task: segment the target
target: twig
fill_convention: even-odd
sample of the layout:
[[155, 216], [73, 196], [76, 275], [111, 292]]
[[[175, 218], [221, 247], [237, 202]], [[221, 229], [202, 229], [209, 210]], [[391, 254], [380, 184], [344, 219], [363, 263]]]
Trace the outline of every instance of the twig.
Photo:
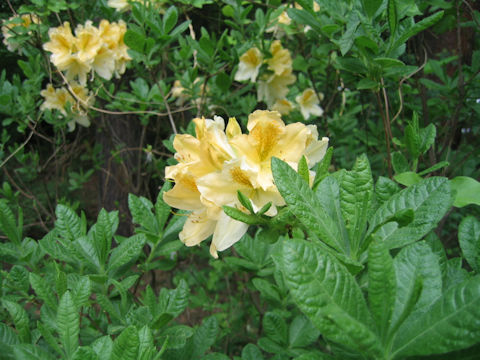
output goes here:
[[1, 168], [14, 156], [29, 142], [34, 133], [35, 128], [38, 123], [39, 122], [36, 122], [32, 130], [25, 141], [11, 154], [0, 164], [0, 168]]

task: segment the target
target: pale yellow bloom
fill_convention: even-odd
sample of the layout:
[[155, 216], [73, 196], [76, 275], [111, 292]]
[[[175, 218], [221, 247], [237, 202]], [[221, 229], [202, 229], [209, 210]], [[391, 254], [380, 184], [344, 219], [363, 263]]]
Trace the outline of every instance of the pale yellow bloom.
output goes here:
[[[310, 118], [310, 114], [317, 116], [323, 116], [323, 109], [319, 105], [319, 99], [316, 94], [314, 90], [308, 87], [301, 95], [296, 96], [296, 102], [299, 104], [301, 113], [306, 120]], [[323, 97], [322, 93], [319, 97]]]
[[288, 85], [292, 84], [296, 81], [296, 77], [287, 69], [285, 72], [278, 76], [274, 74], [270, 76], [266, 76], [258, 82], [257, 97], [258, 102], [264, 100], [270, 109], [273, 106], [276, 100], [284, 99], [289, 91]]
[[270, 48], [270, 52], [273, 56], [267, 60], [268, 68], [269, 70], [273, 71], [275, 75], [279, 76], [287, 72], [292, 72], [292, 61], [291, 56], [289, 50], [282, 47], [280, 40], [276, 40], [272, 42]]
[[22, 23], [16, 23], [18, 22], [6, 24], [2, 26], [3, 43], [4, 43], [8, 50], [12, 52], [18, 49], [19, 45], [14, 43], [8, 40], [14, 35], [15, 27], [21, 26], [27, 28], [32, 24], [40, 24], [40, 19], [37, 15], [33, 14], [24, 14], [22, 15], [18, 15], [10, 17], [8, 21], [16, 20], [17, 19], [21, 19]]
[[293, 105], [289, 100], [285, 99], [277, 99], [273, 105], [272, 108], [273, 111], [277, 111], [281, 114], [284, 115], [288, 115], [293, 109]]
[[78, 25], [75, 31], [75, 37], [71, 31], [70, 24], [66, 21], [63, 26], [49, 29], [49, 35], [50, 41], [44, 44], [44, 49], [51, 52], [50, 61], [61, 71], [65, 71], [66, 78], [69, 80], [77, 80], [80, 84], [85, 85], [87, 80], [88, 72], [94, 71], [103, 78], [109, 80], [114, 73], [117, 77], [125, 72], [126, 64], [131, 59], [127, 52], [128, 49], [124, 43], [123, 38], [126, 31], [126, 25], [122, 20], [118, 23], [110, 23], [106, 20], [102, 20], [100, 24], [99, 28], [93, 26], [91, 21], [87, 21], [84, 25]]
[[90, 126], [90, 121], [87, 115], [87, 111], [89, 106], [93, 105], [94, 101], [93, 94], [89, 93], [87, 89], [77, 83], [73, 82], [70, 86], [74, 96], [69, 93], [67, 89], [63, 87], [55, 89], [52, 84], [48, 84], [46, 89], [42, 90], [40, 93], [45, 99], [40, 108], [42, 110], [48, 109], [53, 110], [58, 110], [63, 116], [67, 116], [67, 110], [66, 112], [67, 105], [70, 105], [70, 111], [72, 112], [73, 118], [68, 124], [69, 131], [74, 131], [76, 123], [85, 127]]
[[[316, 12], [320, 11], [320, 5], [314, 0], [313, 3], [313, 8], [314, 12]], [[303, 9], [303, 7], [299, 4], [295, 2], [295, 8], [299, 9]]]
[[164, 194], [164, 201], [176, 208], [192, 211], [179, 237], [187, 246], [195, 246], [213, 234], [210, 250], [211, 255], [218, 258], [217, 251], [223, 251], [238, 241], [248, 229], [248, 225], [231, 218], [224, 213], [222, 206], [229, 205], [246, 212], [237, 197], [238, 190], [249, 198], [255, 211], [270, 202], [272, 206], [264, 215], [271, 216], [277, 215], [277, 207], [286, 205], [274, 183], [270, 165], [272, 156], [278, 157], [296, 169], [302, 156], [306, 156], [309, 168], [322, 159], [328, 144], [328, 138], [318, 139], [318, 133], [315, 126], [306, 126], [301, 123], [285, 125], [278, 112], [257, 110], [250, 115], [247, 124], [248, 134], [243, 134], [235, 118], [230, 118], [225, 130], [223, 118], [205, 119], [195, 119], [196, 129], [196, 136], [184, 135], [177, 135], [174, 142], [178, 164], [166, 168], [166, 178], [176, 181], [174, 188]]
[[234, 79], [237, 81], [241, 81], [245, 80], [250, 79], [251, 82], [255, 82], [258, 73], [263, 61], [263, 57], [259, 49], [255, 47], [253, 47], [243, 54], [240, 58], [239, 66]]
[[[188, 90], [184, 88], [179, 80], [175, 80], [173, 85], [171, 89], [171, 95], [176, 99], [175, 104], [178, 106], [183, 106], [186, 101], [192, 97], [188, 91]], [[201, 105], [202, 100], [208, 92], [210, 87], [204, 83], [203, 79], [198, 78], [194, 80], [194, 85], [200, 83], [200, 96], [193, 101], [197, 106]]]
[[266, 31], [268, 33], [272, 32], [274, 33], [276, 38], [280, 38], [284, 36], [285, 34], [285, 30], [284, 32], [283, 26], [287, 26], [291, 24], [291, 20], [286, 11], [283, 11], [278, 17], [278, 18], [274, 20], [273, 25], [267, 28]]

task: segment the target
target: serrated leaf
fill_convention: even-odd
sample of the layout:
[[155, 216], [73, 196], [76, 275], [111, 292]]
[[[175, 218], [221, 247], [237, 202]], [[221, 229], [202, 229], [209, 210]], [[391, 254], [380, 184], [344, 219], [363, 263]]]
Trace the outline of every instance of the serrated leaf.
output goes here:
[[475, 272], [480, 273], [480, 222], [474, 216], [469, 216], [464, 218], [460, 224], [458, 231], [458, 235], [460, 247], [463, 255], [468, 263]]
[[124, 43], [131, 49], [136, 51], [140, 53], [144, 53], [145, 43], [145, 39], [146, 41], [145, 35], [142, 34], [131, 29], [127, 30], [124, 36]]
[[125, 329], [122, 332], [114, 341], [111, 355], [110, 360], [136, 360], [138, 352], [139, 346], [139, 339], [137, 330], [134, 326], [130, 326]]
[[368, 293], [369, 307], [377, 325], [378, 333], [384, 336], [386, 335], [390, 322], [395, 302], [396, 294], [396, 285], [395, 270], [393, 264], [393, 260], [390, 255], [388, 250], [381, 241], [374, 240], [370, 245], [368, 249]]
[[351, 250], [355, 254], [361, 245], [361, 241], [366, 230], [368, 212], [373, 194], [373, 180], [369, 162], [365, 154], [358, 157], [352, 170], [345, 172], [340, 183], [340, 194], [342, 215], [345, 222], [349, 237]]
[[263, 318], [263, 329], [267, 337], [278, 344], [285, 345], [288, 343], [288, 333], [287, 326], [285, 320], [281, 316], [274, 312], [266, 312]]
[[141, 328], [138, 332], [139, 345], [138, 354], [138, 359], [141, 359], [146, 358], [149, 352], [152, 347], [154, 348], [154, 341], [152, 332], [150, 328], [146, 325], [145, 326]]
[[0, 344], [5, 345], [15, 345], [20, 343], [20, 340], [17, 334], [13, 329], [2, 322], [0, 322]]
[[30, 273], [29, 276], [30, 283], [38, 298], [39, 298], [48, 306], [55, 311], [57, 309], [57, 305], [53, 290], [47, 283], [44, 278], [34, 273]]
[[240, 203], [252, 214], [254, 214], [255, 213], [252, 205], [250, 199], [239, 190], [237, 192], [237, 197]]
[[97, 293], [96, 296], [96, 300], [97, 302], [100, 306], [102, 310], [103, 311], [107, 312], [110, 316], [112, 316], [118, 320], [123, 324], [125, 323], [125, 319], [121, 316], [120, 315], [117, 310], [113, 305], [109, 298], [105, 295], [101, 293]]
[[274, 260], [284, 275], [285, 280], [294, 301], [326, 338], [356, 350], [370, 357], [374, 357], [381, 353], [379, 340], [373, 331], [373, 321], [367, 307], [363, 294], [354, 277], [336, 259], [329, 255], [313, 244], [303, 240], [290, 239], [282, 244], [283, 245], [279, 254], [274, 255]]
[[280, 193], [289, 207], [289, 209], [311, 232], [328, 245], [340, 251], [346, 252], [344, 244], [340, 243], [341, 236], [337, 225], [322, 207], [321, 202], [313, 191], [310, 189], [308, 184], [286, 163], [276, 158], [272, 157], [272, 171], [275, 183]]
[[128, 203], [129, 209], [132, 215], [132, 221], [136, 224], [140, 225], [147, 230], [155, 234], [159, 232], [158, 224], [156, 218], [152, 212], [153, 204], [147, 199], [143, 197], [138, 197], [132, 194], [129, 194], [128, 199]]
[[265, 351], [269, 353], [278, 354], [284, 353], [284, 348], [269, 338], [265, 337], [261, 337], [263, 338], [258, 339], [257, 343], [260, 348]]
[[400, 191], [400, 188], [395, 182], [388, 178], [380, 176], [377, 181], [375, 185], [375, 198], [378, 205], [382, 205], [384, 203], [389, 199], [395, 194]]
[[98, 359], [96, 354], [92, 348], [84, 346], [85, 347], [79, 347], [75, 352], [72, 357], [72, 360], [96, 360]]
[[183, 325], [176, 325], [168, 328], [163, 332], [162, 337], [168, 337], [168, 348], [173, 349], [180, 349], [186, 345], [188, 339], [192, 337], [195, 331], [190, 327]]
[[199, 327], [195, 329], [192, 339], [193, 350], [191, 354], [191, 359], [202, 359], [206, 351], [214, 344], [219, 331], [218, 321], [215, 316], [211, 316], [204, 319]]
[[20, 244], [22, 235], [20, 229], [17, 228], [17, 226], [14, 215], [9, 206], [8, 207], [8, 202], [4, 199], [0, 199], [0, 230], [6, 235], [9, 240], [18, 245]]
[[480, 335], [480, 277], [476, 276], [451, 288], [431, 306], [428, 310], [419, 316], [410, 318], [399, 330], [395, 339], [392, 355], [419, 355], [440, 354], [469, 347], [478, 342]]
[[304, 155], [303, 155], [298, 164], [298, 173], [304, 180], [307, 184], [310, 184], [310, 178], [309, 180], [310, 175], [307, 161]]
[[343, 57], [350, 50], [354, 43], [357, 29], [360, 23], [360, 21], [356, 12], [352, 12], [347, 21], [347, 25], [346, 30], [342, 36], [338, 41], [339, 49]]
[[10, 315], [13, 321], [21, 342], [30, 343], [30, 336], [29, 319], [27, 314], [24, 308], [18, 303], [3, 299], [2, 302], [3, 307], [5, 307]]
[[13, 348], [15, 357], [16, 360], [51, 360], [55, 359], [55, 358], [39, 346], [34, 345], [30, 344], [18, 344]]
[[315, 175], [314, 183], [312, 188], [315, 190], [320, 182], [326, 177], [327, 177], [329, 173], [328, 170], [330, 166], [333, 154], [333, 147], [329, 147], [321, 161], [318, 163], [315, 169], [316, 174]]
[[64, 205], [60, 204], [56, 208], [55, 212], [57, 219], [55, 222], [55, 226], [60, 236], [69, 241], [73, 241], [83, 235], [81, 221], [80, 217], [70, 208]]
[[415, 215], [413, 220], [407, 226], [399, 227], [387, 240], [389, 248], [396, 248], [404, 246], [420, 239], [436, 226], [450, 207], [452, 203], [452, 197], [448, 179], [439, 177], [432, 177], [424, 180], [418, 184], [413, 185], [395, 194], [381, 206], [377, 210], [371, 219], [367, 236], [375, 230], [380, 225], [394, 218], [396, 214], [407, 209], [412, 209]]
[[27, 269], [23, 266], [18, 265], [14, 265], [9, 272], [4, 285], [8, 286], [14, 290], [18, 290], [20, 291], [27, 292], [30, 286], [29, 277], [29, 273]]
[[74, 302], [69, 291], [67, 291], [62, 297], [59, 303], [57, 314], [58, 333], [67, 358], [70, 358], [76, 350], [78, 346], [79, 326], [79, 314]]
[[119, 268], [124, 265], [135, 260], [140, 254], [146, 242], [146, 238], [144, 234], [138, 234], [130, 237], [125, 240], [117, 247], [112, 251], [108, 264], [108, 271], [111, 273]]
[[88, 276], [81, 276], [75, 284], [72, 290], [72, 295], [73, 301], [77, 309], [83, 306], [87, 305], [91, 292], [91, 282]]
[[406, 147], [413, 159], [417, 159], [421, 153], [421, 149], [422, 139], [420, 135], [420, 132], [418, 120], [418, 115], [414, 112], [411, 122], [405, 127], [404, 136], [404, 142]]
[[101, 266], [105, 265], [108, 255], [110, 251], [112, 239], [118, 227], [119, 221], [118, 215], [118, 211], [114, 211], [109, 213], [104, 209], [102, 208], [98, 215], [96, 224], [92, 228], [94, 243], [99, 262]]
[[60, 355], [63, 356], [64, 354], [63, 350], [61, 348], [58, 343], [58, 339], [54, 336], [48, 326], [44, 325], [41, 321], [37, 321], [37, 327], [39, 331], [44, 339], [49, 345], [51, 347]]
[[[396, 298], [391, 320], [392, 324], [398, 324], [402, 317], [416, 317], [423, 312], [425, 312], [434, 301], [442, 295], [442, 275], [438, 261], [430, 246], [424, 242], [419, 242], [410, 245], [401, 250], [394, 260], [394, 265], [396, 280]], [[421, 281], [422, 287], [417, 299], [406, 312], [407, 305], [415, 292], [417, 281]]]
[[397, 13], [397, 9], [396, 0], [387, 0], [387, 7], [388, 23], [390, 31], [390, 37], [392, 38], [395, 36], [398, 23]]
[[100, 273], [100, 261], [99, 256], [97, 252], [96, 245], [96, 240], [90, 235], [78, 237], [72, 244], [74, 246], [76, 255], [82, 260], [82, 265], [88, 267], [91, 271], [96, 273]]
[[171, 314], [174, 318], [181, 314], [186, 307], [187, 307], [190, 293], [190, 290], [186, 281], [182, 279], [176, 288], [172, 290], [162, 289], [158, 298], [158, 302], [162, 305], [160, 305], [161, 312], [165, 312]]

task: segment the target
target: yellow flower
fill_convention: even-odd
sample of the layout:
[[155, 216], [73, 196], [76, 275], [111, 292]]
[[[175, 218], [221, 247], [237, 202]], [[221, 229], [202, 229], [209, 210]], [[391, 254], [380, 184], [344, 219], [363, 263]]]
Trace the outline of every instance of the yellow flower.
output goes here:
[[92, 63], [96, 56], [99, 50], [102, 46], [102, 41], [99, 30], [93, 26], [91, 21], [86, 21], [85, 25], [78, 25], [75, 30], [76, 39], [75, 43], [76, 47], [76, 50], [79, 61], [87, 63]]
[[245, 80], [250, 79], [251, 82], [255, 82], [257, 76], [261, 65], [263, 61], [263, 57], [259, 49], [255, 47], [253, 47], [243, 54], [240, 58], [239, 66], [234, 79], [237, 81], [241, 81]]
[[[310, 117], [310, 113], [316, 116], [323, 116], [323, 109], [318, 105], [320, 101], [319, 100], [314, 90], [308, 87], [301, 95], [296, 96], [296, 102], [299, 104], [301, 112], [303, 116], [306, 120]], [[323, 98], [323, 94], [320, 94], [320, 97]]]
[[288, 49], [284, 49], [281, 44], [280, 40], [276, 40], [272, 42], [270, 48], [270, 52], [273, 56], [267, 60], [268, 68], [269, 70], [273, 71], [275, 75], [279, 76], [287, 72], [292, 72], [292, 61], [290, 53]]
[[[14, 43], [9, 40], [15, 33], [15, 27], [20, 26], [27, 28], [32, 24], [39, 24], [40, 20], [38, 16], [34, 14], [25, 14], [13, 16], [8, 19], [8, 22], [13, 21], [15, 22], [8, 23], [2, 26], [2, 33], [4, 38], [3, 41], [8, 50], [12, 52], [17, 50], [19, 46], [18, 44]], [[21, 20], [21, 23], [18, 22]]]
[[41, 91], [40, 94], [46, 99], [39, 109], [43, 110], [47, 109], [54, 110], [58, 110], [63, 116], [67, 115], [66, 107], [70, 104], [70, 111], [72, 112], [73, 118], [68, 124], [69, 131], [74, 131], [76, 122], [77, 123], [82, 126], [87, 127], [90, 125], [90, 121], [87, 115], [87, 111], [89, 106], [93, 105], [94, 99], [93, 95], [88, 93], [87, 89], [77, 83], [71, 82], [71, 89], [74, 95], [73, 97], [65, 87], [54, 89], [52, 84], [48, 84], [46, 89]]
[[48, 33], [50, 41], [44, 44], [43, 47], [46, 51], [50, 51], [52, 54], [50, 57], [50, 61], [56, 66], [60, 68], [66, 68], [65, 64], [69, 63], [72, 53], [76, 51], [75, 46], [76, 40], [72, 33], [69, 22], [64, 22], [64, 25], [54, 28], [50, 28]]
[[[190, 92], [182, 86], [180, 80], [175, 80], [173, 85], [171, 89], [171, 93], [174, 98], [177, 98], [175, 102], [176, 106], [182, 106], [186, 101], [192, 97], [191, 92]], [[209, 86], [204, 83], [203, 79], [197, 78], [194, 82], [194, 87], [200, 83], [200, 92], [199, 96], [193, 101], [197, 106], [201, 106], [202, 98], [204, 98], [209, 90]]]
[[277, 99], [273, 105], [272, 108], [273, 111], [277, 111], [281, 114], [284, 115], [288, 115], [293, 109], [293, 105], [289, 100], [285, 99]]
[[288, 85], [292, 84], [296, 81], [296, 77], [287, 69], [280, 75], [276, 75], [266, 76], [258, 82], [257, 97], [258, 102], [264, 100], [270, 109], [272, 107], [276, 100], [284, 99], [289, 91]]
[[268, 217], [276, 215], [277, 207], [286, 205], [274, 183], [270, 165], [272, 156], [278, 157], [296, 168], [301, 157], [306, 156], [309, 168], [322, 159], [328, 144], [328, 138], [318, 139], [318, 133], [314, 125], [306, 126], [301, 123], [285, 125], [278, 112], [257, 110], [249, 116], [247, 127], [249, 134], [243, 134], [235, 118], [230, 118], [225, 130], [223, 118], [205, 119], [195, 119], [196, 129], [196, 136], [186, 135], [177, 135], [174, 142], [178, 164], [166, 168], [165, 178], [175, 180], [175, 187], [164, 194], [164, 201], [176, 208], [192, 211], [189, 216], [179, 237], [188, 246], [196, 245], [213, 235], [210, 250], [211, 255], [218, 258], [217, 251], [223, 251], [238, 241], [248, 229], [247, 225], [231, 218], [224, 213], [222, 207], [226, 205], [246, 211], [236, 197], [239, 190], [249, 198], [255, 211], [270, 202], [273, 206], [265, 213]]

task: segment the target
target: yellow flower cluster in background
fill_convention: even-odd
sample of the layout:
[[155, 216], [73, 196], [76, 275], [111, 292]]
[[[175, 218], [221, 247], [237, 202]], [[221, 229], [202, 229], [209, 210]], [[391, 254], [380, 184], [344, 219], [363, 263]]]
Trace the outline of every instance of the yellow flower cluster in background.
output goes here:
[[328, 138], [318, 139], [317, 126], [298, 123], [285, 125], [278, 112], [258, 110], [249, 115], [247, 127], [249, 134], [243, 134], [235, 118], [230, 118], [226, 129], [223, 118], [216, 116], [212, 119], [199, 118], [193, 119], [196, 126], [196, 137], [186, 134], [176, 136], [173, 144], [176, 151], [175, 158], [179, 164], [165, 168], [165, 177], [174, 181], [176, 186], [164, 194], [164, 201], [172, 207], [191, 211], [179, 237], [188, 246], [194, 246], [213, 235], [209, 253], [217, 259], [217, 251], [225, 250], [239, 240], [248, 229], [248, 225], [233, 219], [224, 213], [222, 206], [227, 205], [246, 211], [236, 197], [239, 190], [250, 199], [256, 212], [268, 203], [273, 203], [265, 215], [274, 216], [277, 212], [277, 207], [285, 204], [274, 183], [270, 164], [273, 156], [287, 162], [296, 170], [302, 155], [306, 157], [309, 169], [321, 160], [325, 154], [328, 144]]
[[39, 93], [44, 97], [44, 101], [40, 108], [42, 110], [48, 109], [53, 110], [58, 110], [63, 116], [67, 116], [67, 105], [70, 105], [69, 109], [73, 116], [73, 120], [68, 123], [68, 127], [69, 131], [74, 131], [76, 123], [87, 128], [90, 124], [87, 114], [88, 107], [94, 104], [94, 97], [92, 93], [88, 93], [88, 89], [77, 83], [73, 82], [69, 85], [74, 96], [64, 87], [55, 89], [52, 84], [48, 84], [46, 88]]
[[40, 20], [38, 16], [34, 14], [24, 14], [22, 15], [17, 15], [9, 18], [6, 24], [2, 26], [3, 43], [4, 43], [8, 50], [12, 52], [17, 50], [19, 46], [18, 44], [14, 43], [10, 40], [12, 36], [14, 36], [15, 32], [15, 28], [21, 26], [27, 28], [32, 24], [39, 24]]
[[115, 74], [117, 77], [125, 72], [127, 62], [131, 60], [127, 52], [128, 48], [124, 43], [123, 39], [126, 31], [126, 24], [121, 19], [118, 23], [102, 20], [98, 28], [93, 26], [91, 21], [87, 21], [84, 25], [78, 25], [75, 30], [75, 37], [72, 33], [69, 22], [65, 22], [62, 26], [49, 29], [49, 36], [50, 41], [44, 44], [44, 49], [51, 52], [50, 60], [60, 71], [64, 71], [67, 79], [71, 81], [76, 80], [82, 85], [86, 84], [88, 74], [93, 71], [103, 78], [109, 80]]

